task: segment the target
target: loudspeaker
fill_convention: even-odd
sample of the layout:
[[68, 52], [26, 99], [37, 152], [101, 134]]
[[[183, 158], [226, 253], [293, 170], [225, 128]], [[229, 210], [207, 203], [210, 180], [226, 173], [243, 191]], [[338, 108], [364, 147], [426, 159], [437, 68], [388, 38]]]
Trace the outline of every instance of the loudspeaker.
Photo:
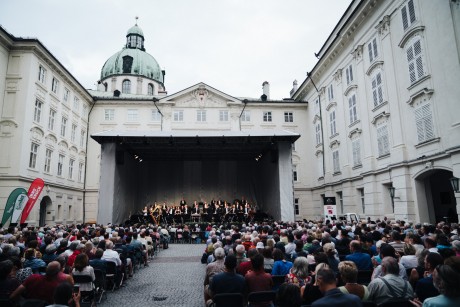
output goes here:
[[117, 150], [116, 153], [116, 164], [121, 165], [125, 164], [124, 163], [124, 151], [121, 151]]

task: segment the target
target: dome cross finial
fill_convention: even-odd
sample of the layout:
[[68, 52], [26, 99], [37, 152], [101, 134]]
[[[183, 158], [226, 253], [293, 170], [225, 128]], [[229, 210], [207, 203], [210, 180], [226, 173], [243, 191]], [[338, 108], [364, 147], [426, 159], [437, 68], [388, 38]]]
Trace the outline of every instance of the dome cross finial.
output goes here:
[[139, 18], [138, 16], [135, 16], [135, 20], [136, 20], [135, 24], [137, 27], [137, 22]]

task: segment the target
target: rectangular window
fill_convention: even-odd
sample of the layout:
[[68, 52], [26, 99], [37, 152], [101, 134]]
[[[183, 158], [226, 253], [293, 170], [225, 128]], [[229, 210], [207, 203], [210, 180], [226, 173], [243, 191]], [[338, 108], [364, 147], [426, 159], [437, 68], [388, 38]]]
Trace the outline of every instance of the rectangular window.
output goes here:
[[62, 176], [63, 167], [64, 159], [64, 155], [60, 154], [59, 153], [58, 163], [57, 172], [57, 176]]
[[317, 123], [315, 126], [316, 145], [320, 145], [322, 143], [321, 132], [321, 128], [320, 123]]
[[88, 108], [86, 104], [84, 104], [82, 108], [82, 117], [85, 119], [87, 119], [88, 115]]
[[359, 191], [358, 192], [360, 197], [362, 208], [362, 212], [364, 215], [365, 211], [365, 204], [364, 189], [362, 188], [357, 190]]
[[401, 12], [403, 27], [404, 30], [408, 29], [416, 20], [415, 9], [413, 0], [410, 0], [402, 7]]
[[335, 194], [337, 194], [338, 204], [339, 202], [340, 213], [344, 214], [343, 201], [343, 193], [340, 191]]
[[294, 201], [294, 207], [295, 215], [299, 215], [299, 198], [295, 198]]
[[68, 174], [68, 178], [72, 180], [73, 178], [73, 169], [75, 160], [73, 159], [69, 159], [69, 165]]
[[36, 99], [35, 103], [34, 116], [34, 121], [38, 123], [40, 123], [41, 117], [41, 113], [43, 104], [40, 100]]
[[431, 108], [430, 104], [425, 104], [415, 109], [415, 120], [417, 129], [418, 141], [420, 143], [435, 138], [433, 121]]
[[293, 122], [293, 112], [284, 112], [284, 118], [285, 122]]
[[388, 132], [387, 125], [383, 125], [379, 127], [378, 126], [377, 131], [377, 132], [378, 152], [379, 156], [383, 156], [387, 154], [389, 154], [389, 137]]
[[339, 152], [340, 151], [336, 150], [332, 152], [333, 162], [333, 169], [334, 173], [339, 173], [340, 171], [340, 165], [339, 156]]
[[184, 120], [183, 117], [183, 110], [178, 110], [174, 111], [174, 121], [177, 122], [182, 122]]
[[346, 69], [345, 74], [346, 72], [346, 79], [347, 85], [350, 85], [353, 81], [353, 71], [351, 63]]
[[74, 97], [73, 104], [73, 108], [74, 112], [79, 113], [80, 106], [80, 102], [78, 98], [76, 97]]
[[56, 111], [52, 109], [50, 109], [49, 114], [48, 129], [52, 131], [54, 130], [55, 121]]
[[377, 39], [378, 38], [373, 38], [368, 44], [369, 60], [371, 64], [378, 56]]
[[76, 135], [77, 125], [73, 124], [72, 123], [71, 134], [71, 142], [75, 142], [76, 139]]
[[223, 122], [227, 122], [229, 120], [228, 115], [228, 111], [226, 110], [220, 110], [219, 113], [219, 121]]
[[80, 147], [84, 147], [84, 143], [86, 139], [85, 140], [86, 132], [85, 130], [81, 130], [80, 139]]
[[83, 181], [83, 177], [84, 163], [82, 162], [79, 163], [78, 174], [78, 182], [82, 183]]
[[63, 98], [64, 102], [68, 102], [70, 96], [70, 92], [69, 89], [65, 88], [64, 91], [64, 93]]
[[330, 119], [330, 126], [331, 136], [335, 136], [333, 135], [337, 134], [336, 127], [336, 117], [335, 110], [332, 110], [329, 115]]
[[62, 116], [61, 123], [61, 129], [60, 133], [62, 137], [65, 137], [66, 133], [67, 118], [63, 117]]
[[382, 81], [381, 72], [379, 72], [373, 76], [372, 81], [372, 89], [373, 99], [374, 105], [375, 107], [381, 104], [384, 100], [383, 96], [383, 92]]
[[52, 83], [52, 89], [51, 89], [53, 93], [57, 94], [58, 93], [59, 85], [59, 80], [58, 80], [54, 77], [53, 76]]
[[411, 84], [419, 80], [425, 76], [425, 71], [423, 61], [422, 49], [420, 37], [417, 36], [416, 38], [412, 39], [408, 46], [406, 50], [409, 72], [410, 82]]
[[264, 111], [263, 114], [263, 121], [266, 122], [271, 122], [272, 120], [272, 112], [270, 111]]
[[197, 110], [197, 119], [195, 119], [199, 122], [206, 122], [206, 110]]
[[35, 143], [32, 142], [31, 145], [30, 155], [29, 162], [29, 168], [35, 169], [36, 167], [36, 163], [38, 152], [39, 145]]
[[316, 98], [315, 103], [315, 115], [318, 115], [319, 117], [320, 111], [320, 98], [318, 98], [320, 97]]
[[39, 72], [38, 79], [41, 83], [45, 84], [46, 80], [46, 69], [44, 69], [44, 67], [40, 65], [39, 68]]
[[249, 115], [251, 115], [250, 111], [246, 110], [244, 111], [243, 112], [241, 116], [241, 121], [246, 122], [250, 122], [251, 118], [251, 116]]
[[161, 114], [158, 109], [152, 109], [151, 116], [151, 121], [158, 122], [162, 121], [161, 120]]
[[360, 139], [356, 139], [352, 141], [352, 145], [353, 161], [353, 165], [354, 167], [362, 165], [361, 160], [360, 143]]
[[105, 109], [104, 112], [104, 120], [107, 121], [113, 121], [114, 119], [114, 114], [115, 110], [113, 109]]
[[50, 169], [52, 153], [52, 150], [48, 149], [46, 149], [45, 157], [44, 172], [46, 173], [50, 173]]
[[127, 112], [127, 121], [134, 122], [132, 121], [137, 121], [139, 120], [139, 116], [138, 109], [128, 109]]
[[318, 154], [317, 158], [318, 172], [319, 172], [318, 177], [324, 177], [324, 169], [323, 158], [323, 154]]
[[354, 94], [348, 98], [349, 106], [349, 113], [350, 125], [358, 120], [357, 111], [356, 95]]
[[297, 166], [295, 165], [292, 166], [293, 170], [293, 181], [296, 182], [298, 181], [298, 179]]
[[328, 100], [331, 101], [334, 99], [333, 84], [330, 84], [327, 89], [328, 93]]

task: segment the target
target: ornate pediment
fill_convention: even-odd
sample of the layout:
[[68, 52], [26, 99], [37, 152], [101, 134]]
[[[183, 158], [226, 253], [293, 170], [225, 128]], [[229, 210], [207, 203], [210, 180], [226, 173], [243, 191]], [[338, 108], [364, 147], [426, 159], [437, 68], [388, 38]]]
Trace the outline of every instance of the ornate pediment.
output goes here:
[[53, 134], [49, 134], [46, 136], [46, 140], [50, 142], [51, 143], [57, 143], [57, 139]]
[[160, 101], [161, 104], [170, 104], [180, 108], [226, 108], [231, 105], [242, 104], [242, 101], [238, 99], [228, 95], [204, 84], [205, 83], [201, 83], [196, 86], [173, 95], [165, 98], [165, 99]]
[[42, 139], [44, 135], [44, 131], [40, 128], [38, 127], [34, 127], [30, 129], [31, 135], [32, 138], [37, 140], [41, 140]]
[[71, 146], [69, 150], [71, 153], [76, 155], [78, 152], [77, 148], [75, 146]]

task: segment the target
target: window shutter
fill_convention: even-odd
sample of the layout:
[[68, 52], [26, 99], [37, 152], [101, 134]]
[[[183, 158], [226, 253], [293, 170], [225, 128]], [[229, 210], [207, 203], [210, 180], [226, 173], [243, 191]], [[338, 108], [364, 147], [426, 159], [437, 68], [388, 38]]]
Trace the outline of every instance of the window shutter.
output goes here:
[[416, 67], [418, 74], [418, 78], [421, 78], [423, 75], [424, 77], [424, 71], [422, 58], [421, 54], [422, 54], [421, 44], [420, 40], [418, 40], [413, 44], [414, 48], [413, 48], [416, 65]]
[[387, 126], [385, 125], [383, 126], [382, 126], [377, 129], [378, 149], [379, 156], [381, 156], [387, 154], [389, 151], [389, 146], [388, 133]]
[[354, 122], [353, 117], [353, 112], [352, 97], [354, 96], [351, 97], [348, 99], [349, 103], [349, 112], [350, 124]]
[[350, 84], [349, 68], [349, 66], [346, 70], [346, 77], [347, 85]]
[[353, 80], [353, 76], [352, 65], [350, 65], [349, 68], [350, 78], [350, 82], [354, 81]]
[[378, 105], [377, 94], [377, 82], [375, 78], [373, 78], [372, 83], [372, 90], [373, 96], [374, 106], [377, 106]]
[[407, 49], [406, 54], [407, 52], [407, 58], [409, 66], [409, 72], [410, 82], [412, 83], [416, 81], [415, 66], [413, 62], [414, 58], [413, 50], [413, 46], [411, 46]]
[[403, 25], [403, 29], [406, 30], [408, 27], [407, 9], [406, 6], [404, 6], [401, 11]]
[[411, 24], [416, 21], [415, 10], [413, 0], [410, 0], [408, 3], [408, 7], [410, 20]]
[[374, 58], [377, 58], [378, 56], [377, 44], [377, 40], [375, 37], [372, 42], [373, 42]]
[[382, 85], [381, 73], [379, 72], [376, 76], [377, 85], [378, 95], [378, 102], [379, 104], [383, 102], [383, 98]]
[[369, 60], [371, 62], [373, 62], [373, 56], [372, 47], [372, 43], [370, 43], [368, 44]]

